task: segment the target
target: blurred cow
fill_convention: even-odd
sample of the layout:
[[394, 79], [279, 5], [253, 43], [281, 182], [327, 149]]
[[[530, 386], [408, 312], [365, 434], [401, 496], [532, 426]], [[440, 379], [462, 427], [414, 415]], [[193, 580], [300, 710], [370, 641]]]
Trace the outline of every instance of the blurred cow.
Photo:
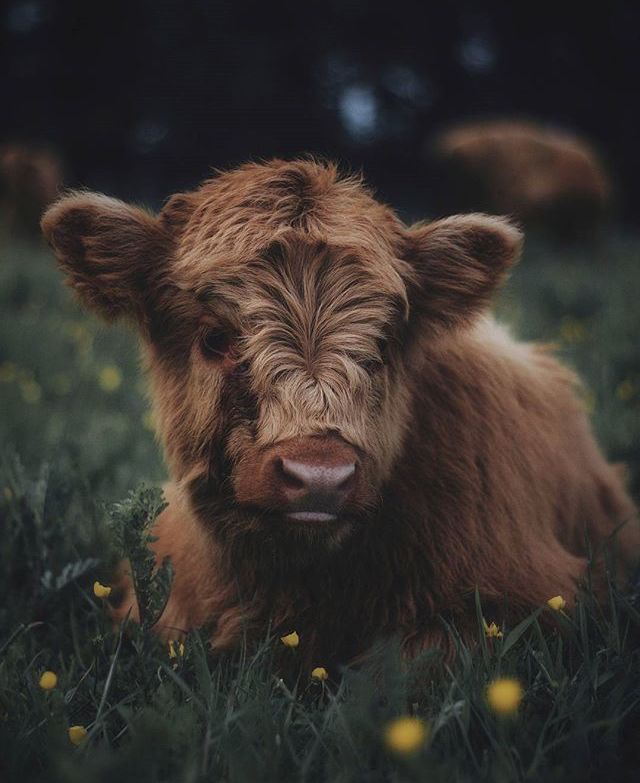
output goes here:
[[18, 144], [10, 144], [0, 147], [0, 222], [6, 233], [24, 238], [39, 239], [41, 235], [40, 228], [40, 220], [44, 211], [57, 198], [62, 182], [62, 168], [59, 158], [48, 149]]
[[612, 188], [609, 177], [602, 162], [591, 145], [583, 139], [565, 132], [531, 123], [504, 120], [492, 122], [468, 123], [448, 129], [437, 137], [432, 147], [438, 173], [435, 190], [444, 194], [442, 206], [445, 211], [483, 210], [512, 216], [529, 228], [540, 229], [556, 239], [567, 241], [590, 241], [595, 237], [609, 212]]

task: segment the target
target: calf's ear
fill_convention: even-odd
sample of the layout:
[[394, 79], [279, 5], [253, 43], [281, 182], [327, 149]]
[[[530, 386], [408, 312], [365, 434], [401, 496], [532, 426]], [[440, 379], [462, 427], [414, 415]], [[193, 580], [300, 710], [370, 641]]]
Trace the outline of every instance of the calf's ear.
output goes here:
[[103, 195], [91, 193], [73, 193], [60, 199], [46, 211], [41, 222], [43, 234], [55, 253], [60, 265], [83, 303], [109, 320], [123, 316], [143, 324], [147, 318], [168, 263], [172, 249], [171, 235], [155, 216], [142, 209]]
[[505, 278], [508, 270], [519, 257], [522, 244], [522, 233], [506, 219], [482, 214], [456, 215], [427, 224], [419, 224], [408, 229], [407, 235], [408, 241], [407, 259], [412, 269], [412, 284], [409, 289], [412, 310], [435, 327], [453, 327], [472, 320], [487, 306], [492, 295]]

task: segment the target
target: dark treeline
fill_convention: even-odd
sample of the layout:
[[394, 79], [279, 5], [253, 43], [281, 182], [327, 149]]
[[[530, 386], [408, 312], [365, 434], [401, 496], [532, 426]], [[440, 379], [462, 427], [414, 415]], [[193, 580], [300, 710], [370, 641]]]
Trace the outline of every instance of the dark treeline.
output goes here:
[[332, 0], [291, 4], [248, 0], [111, 0], [107, 4], [80, 0], [5, 0], [0, 10], [0, 140], [27, 140], [51, 144], [64, 158], [70, 182], [156, 203], [167, 193], [195, 184], [212, 167], [225, 167], [249, 158], [288, 156], [307, 151], [335, 157], [363, 170], [384, 196], [413, 214], [428, 210], [437, 181], [431, 180], [425, 160], [426, 140], [447, 123], [471, 117], [517, 116], [535, 118], [582, 132], [595, 142], [613, 171], [625, 215], [632, 219], [640, 201], [640, 155], [635, 118], [639, 95], [637, 57], [640, 5], [618, 2], [576, 8], [574, 4], [469, 3], [453, 4], [399, 0], [379, 4], [362, 0]]

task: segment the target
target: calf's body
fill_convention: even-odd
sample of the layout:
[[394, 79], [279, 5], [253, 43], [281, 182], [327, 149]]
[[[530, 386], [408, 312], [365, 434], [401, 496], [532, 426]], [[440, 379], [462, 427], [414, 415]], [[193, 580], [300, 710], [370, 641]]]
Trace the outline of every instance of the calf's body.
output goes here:
[[[248, 628], [260, 635], [271, 618], [283, 633], [295, 628], [316, 661], [350, 660], [363, 652], [378, 637], [398, 634], [410, 652], [431, 644], [448, 645], [442, 618], [452, 621], [470, 640], [478, 633], [474, 597], [478, 587], [486, 613], [515, 620], [559, 593], [571, 603], [587, 567], [587, 538], [596, 552], [621, 523], [619, 555], [628, 566], [637, 558], [639, 542], [633, 507], [613, 469], [597, 450], [582, 406], [575, 394], [575, 378], [540, 346], [519, 344], [488, 318], [469, 331], [444, 340], [430, 355], [411, 392], [411, 413], [401, 455], [382, 491], [377, 511], [340, 550], [310, 561], [280, 561], [274, 569], [271, 553], [237, 552], [234, 559], [202, 526], [175, 484], [167, 488], [169, 506], [158, 521], [156, 550], [160, 561], [170, 555], [176, 572], [173, 594], [161, 623], [168, 634], [218, 621], [211, 640], [214, 647], [233, 647]], [[124, 600], [120, 610], [125, 614], [132, 602]]]
[[[43, 219], [44, 231], [82, 299], [108, 317], [125, 315], [140, 328], [156, 416], [172, 479], [166, 491], [169, 504], [155, 525], [157, 559], [171, 556], [176, 578], [159, 628], [169, 639], [193, 627], [209, 625], [214, 649], [233, 648], [246, 633], [260, 638], [270, 623], [279, 632], [299, 631], [303, 661], [319, 666], [357, 659], [378, 638], [397, 634], [409, 654], [431, 644], [449, 645], [446, 620], [471, 640], [477, 633], [474, 594], [477, 587], [489, 619], [514, 619], [560, 593], [571, 603], [587, 567], [588, 546], [598, 553], [612, 537], [621, 575], [637, 561], [640, 537], [634, 509], [615, 470], [600, 454], [575, 390], [575, 378], [542, 347], [515, 342], [488, 314], [487, 302], [518, 253], [520, 235], [507, 221], [474, 214], [408, 227], [353, 179], [340, 178], [333, 166], [309, 161], [275, 161], [222, 174], [193, 193], [174, 196], [158, 217], [104, 197], [77, 193], [56, 204]], [[594, 579], [603, 588], [603, 558], [595, 557]], [[136, 598], [128, 592], [119, 610], [124, 617]]]

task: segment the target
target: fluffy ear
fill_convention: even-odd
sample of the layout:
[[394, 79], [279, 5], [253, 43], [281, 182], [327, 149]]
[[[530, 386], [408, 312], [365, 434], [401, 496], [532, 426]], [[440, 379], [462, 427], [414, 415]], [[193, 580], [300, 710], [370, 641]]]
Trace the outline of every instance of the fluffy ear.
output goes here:
[[41, 227], [71, 285], [85, 304], [110, 320], [120, 316], [129, 317], [143, 324], [147, 316], [172, 252], [172, 236], [155, 216], [144, 210], [103, 195], [90, 193], [75, 193], [62, 198], [47, 210], [41, 221]]
[[480, 214], [454, 216], [427, 224], [419, 224], [409, 229], [407, 258], [413, 270], [414, 289], [411, 295], [412, 309], [428, 319], [435, 326], [446, 327], [455, 326], [470, 320], [486, 307], [492, 295], [506, 276], [507, 271], [519, 256], [522, 243], [522, 233], [506, 219]]
[[159, 216], [160, 221], [170, 232], [176, 236], [180, 236], [184, 231], [195, 209], [196, 203], [196, 193], [177, 193], [170, 197], [165, 204]]

